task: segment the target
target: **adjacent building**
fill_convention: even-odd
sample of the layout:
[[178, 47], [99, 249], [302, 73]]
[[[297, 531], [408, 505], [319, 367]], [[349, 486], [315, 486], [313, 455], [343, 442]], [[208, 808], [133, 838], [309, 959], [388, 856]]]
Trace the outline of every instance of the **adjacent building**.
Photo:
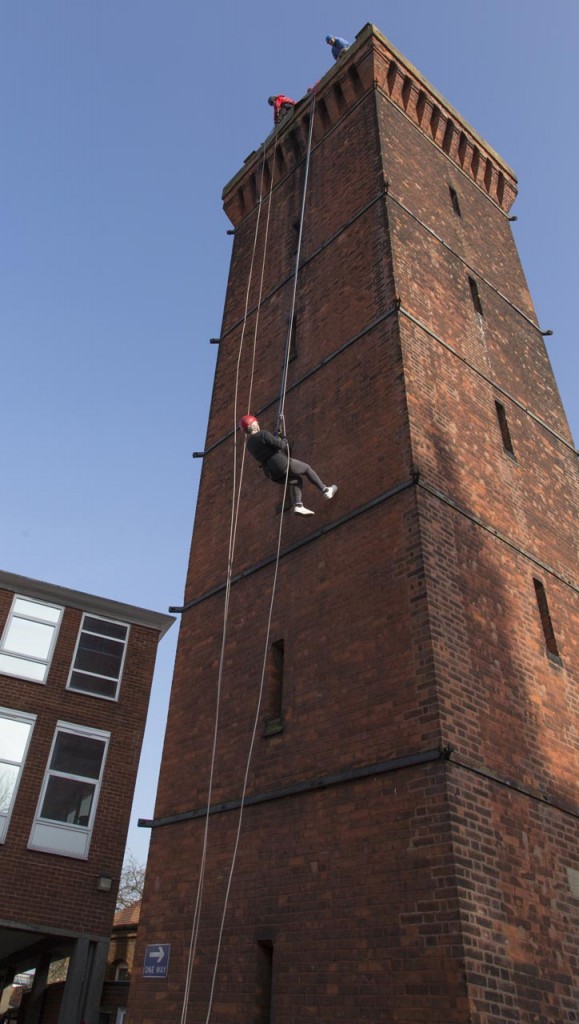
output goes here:
[[0, 571], [0, 879], [0, 987], [10, 984], [15, 974], [35, 968], [34, 985], [26, 1003], [25, 1024], [41, 1023], [46, 982], [51, 962], [71, 957], [57, 1018], [59, 1024], [96, 1024], [134, 789], [158, 644], [174, 620], [171, 616]]

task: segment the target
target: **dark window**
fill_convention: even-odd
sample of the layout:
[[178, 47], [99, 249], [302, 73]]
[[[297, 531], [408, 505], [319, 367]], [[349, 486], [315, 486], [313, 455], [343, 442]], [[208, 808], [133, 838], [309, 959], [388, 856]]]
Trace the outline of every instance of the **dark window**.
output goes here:
[[357, 68], [352, 64], [348, 70], [348, 74], [352, 84], [354, 91], [356, 95], [360, 95], [363, 91], [363, 84], [358, 73]]
[[449, 185], [449, 190], [452, 207], [454, 212], [457, 216], [461, 217], [461, 213], [458, 196], [456, 191], [453, 187]]
[[440, 110], [438, 106], [434, 105], [431, 113], [430, 124], [430, 128], [431, 134], [433, 139], [436, 138], [438, 127], [440, 120], [441, 114]]
[[495, 406], [505, 452], [514, 459], [515, 455], [509, 428], [505, 407], [499, 402], [495, 400]]
[[333, 91], [336, 102], [339, 112], [343, 112], [346, 106], [346, 102], [340, 83], [335, 83], [333, 87]]
[[57, 734], [49, 767], [49, 772], [40, 817], [46, 820], [63, 822], [84, 827], [88, 826], [94, 799], [97, 793], [107, 743], [102, 739], [60, 730]]
[[324, 100], [322, 99], [317, 101], [317, 109], [320, 115], [323, 126], [327, 129], [331, 126], [331, 122], [328, 111], [327, 106]]
[[258, 946], [258, 968], [256, 1002], [256, 1013], [255, 1020], [256, 1024], [271, 1024], [272, 1018], [272, 992], [273, 970], [273, 943], [269, 941], [259, 941]]
[[294, 129], [289, 133], [288, 138], [289, 145], [295, 159], [295, 160], [299, 160], [301, 154], [300, 143], [297, 131]]
[[122, 672], [129, 628], [127, 625], [85, 615], [82, 625], [68, 688], [111, 699], [116, 699]]
[[545, 588], [542, 582], [537, 579], [533, 579], [538, 607], [543, 631], [547, 654], [550, 659], [562, 665], [548, 604]]
[[443, 139], [442, 147], [445, 153], [449, 153], [451, 148], [454, 131], [454, 123], [449, 119], [447, 123]]
[[278, 147], [276, 151], [275, 161], [276, 161], [278, 176], [282, 176], [285, 171], [285, 164], [283, 152], [281, 147]]
[[387, 85], [389, 93], [392, 94], [395, 84], [398, 71], [398, 67], [396, 63], [392, 61], [389, 66], [387, 74]]
[[283, 730], [283, 719], [282, 714], [283, 698], [284, 664], [285, 646], [282, 638], [271, 644], [268, 672], [267, 687], [267, 708], [264, 734], [269, 735]]
[[471, 162], [471, 171], [473, 176], [476, 181], [479, 169], [480, 161], [480, 153], [477, 147], [474, 147], [473, 150]]
[[483, 315], [483, 310], [478, 288], [476, 281], [471, 277], [469, 275], [468, 280], [472, 299], [475, 310], [478, 314]]

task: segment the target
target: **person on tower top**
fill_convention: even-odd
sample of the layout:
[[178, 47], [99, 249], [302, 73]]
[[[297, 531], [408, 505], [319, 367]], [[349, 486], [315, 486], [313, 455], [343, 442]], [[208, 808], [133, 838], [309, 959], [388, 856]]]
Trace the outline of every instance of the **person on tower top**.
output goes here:
[[246, 434], [246, 445], [249, 452], [259, 463], [267, 478], [278, 484], [284, 485], [287, 477], [294, 514], [309, 516], [316, 514], [307, 508], [302, 504], [302, 485], [304, 476], [323, 493], [328, 501], [333, 498], [337, 490], [337, 485], [325, 486], [311, 467], [307, 464], [291, 457], [287, 439], [278, 437], [265, 430], [261, 429], [258, 420], [251, 414], [242, 417], [239, 422], [240, 430]]
[[295, 105], [296, 101], [282, 94], [268, 97], [268, 104], [274, 108], [273, 112], [274, 124], [277, 125], [283, 116], [285, 116]]
[[331, 51], [333, 56], [336, 61], [343, 56], [350, 44], [344, 39], [329, 34], [326, 38], [326, 43], [331, 46]]

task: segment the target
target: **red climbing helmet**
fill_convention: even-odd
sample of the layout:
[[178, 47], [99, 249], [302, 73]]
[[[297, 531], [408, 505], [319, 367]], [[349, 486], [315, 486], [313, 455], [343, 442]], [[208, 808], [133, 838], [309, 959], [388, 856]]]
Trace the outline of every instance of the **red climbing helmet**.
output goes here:
[[245, 414], [239, 421], [239, 427], [241, 431], [246, 432], [251, 423], [257, 422], [256, 417], [250, 414]]

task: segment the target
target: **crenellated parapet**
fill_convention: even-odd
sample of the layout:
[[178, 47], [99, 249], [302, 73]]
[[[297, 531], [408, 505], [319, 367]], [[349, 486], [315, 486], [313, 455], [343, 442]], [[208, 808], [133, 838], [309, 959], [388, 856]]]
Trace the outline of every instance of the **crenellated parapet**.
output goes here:
[[[315, 115], [313, 143], [318, 144], [369, 90], [376, 89], [393, 104], [482, 191], [507, 214], [517, 194], [517, 180], [513, 171], [498, 155], [372, 24], [367, 24], [341, 59], [329, 69], [315, 87]], [[305, 157], [314, 97], [310, 91], [269, 135], [262, 146], [247, 157], [242, 168], [223, 190], [224, 209], [235, 227], [248, 216], [274, 184], [287, 175]]]
[[513, 171], [401, 54], [373, 26], [367, 25], [357, 38], [361, 42], [363, 37], [370, 36], [374, 54], [375, 81], [378, 88], [439, 148], [504, 211], [508, 212], [517, 194], [517, 180]]

